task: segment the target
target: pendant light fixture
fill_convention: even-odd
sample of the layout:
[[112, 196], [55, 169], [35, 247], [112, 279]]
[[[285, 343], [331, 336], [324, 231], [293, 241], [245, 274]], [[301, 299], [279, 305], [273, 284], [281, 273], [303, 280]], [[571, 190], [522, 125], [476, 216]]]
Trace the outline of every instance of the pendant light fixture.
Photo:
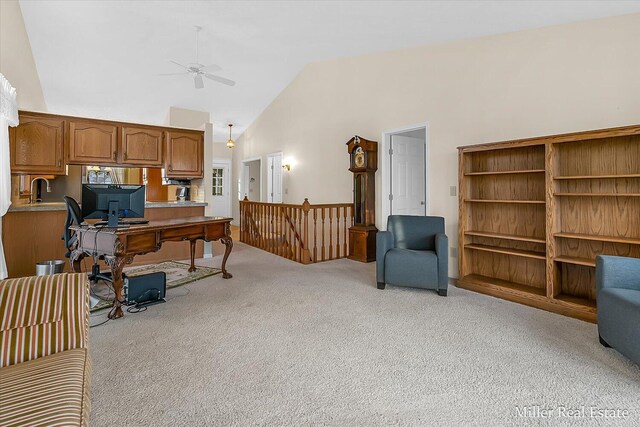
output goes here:
[[226, 144], [227, 147], [231, 149], [234, 148], [235, 144], [235, 142], [233, 141], [231, 133], [232, 133], [232, 124], [228, 124], [229, 128], [229, 138]]

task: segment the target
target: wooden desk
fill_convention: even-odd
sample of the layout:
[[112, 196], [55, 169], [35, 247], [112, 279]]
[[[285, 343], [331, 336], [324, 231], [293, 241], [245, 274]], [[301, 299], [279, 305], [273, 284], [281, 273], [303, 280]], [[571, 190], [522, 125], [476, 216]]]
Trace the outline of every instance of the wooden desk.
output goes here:
[[191, 263], [189, 271], [195, 271], [195, 252], [197, 240], [213, 241], [220, 240], [226, 247], [221, 267], [224, 280], [233, 277], [226, 269], [226, 263], [233, 247], [230, 229], [231, 218], [211, 217], [191, 217], [187, 218], [152, 221], [147, 224], [114, 229], [88, 226], [72, 226], [78, 237], [78, 242], [70, 257], [70, 261], [74, 271], [80, 271], [80, 263], [83, 258], [95, 254], [104, 259], [111, 269], [115, 294], [114, 308], [112, 318], [118, 318], [124, 315], [121, 307], [123, 282], [122, 277], [122, 271], [125, 265], [131, 263], [135, 255], [158, 251], [164, 242], [173, 241], [189, 241], [191, 246]]

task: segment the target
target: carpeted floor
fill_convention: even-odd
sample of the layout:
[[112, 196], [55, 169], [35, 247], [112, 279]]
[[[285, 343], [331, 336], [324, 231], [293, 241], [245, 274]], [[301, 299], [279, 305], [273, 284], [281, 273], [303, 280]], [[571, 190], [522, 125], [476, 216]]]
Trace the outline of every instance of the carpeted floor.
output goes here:
[[[304, 425], [366, 426], [383, 425], [636, 425], [640, 416], [640, 369], [614, 351], [598, 345], [595, 325], [451, 287], [447, 298], [438, 297], [434, 292], [390, 287], [383, 291], [376, 290], [374, 265], [343, 260], [304, 266], [237, 243], [228, 264], [234, 279], [224, 280], [219, 274], [169, 291], [168, 302], [91, 329], [90, 345], [93, 362], [91, 426], [155, 426]], [[609, 420], [588, 417], [590, 408], [629, 410], [628, 417]], [[538, 406], [551, 409], [551, 418], [520, 418], [517, 408]], [[585, 416], [559, 418], [562, 406], [575, 409], [585, 405]], [[200, 262], [204, 265], [219, 266], [220, 256]], [[90, 320], [95, 324], [103, 319], [98, 315]]]

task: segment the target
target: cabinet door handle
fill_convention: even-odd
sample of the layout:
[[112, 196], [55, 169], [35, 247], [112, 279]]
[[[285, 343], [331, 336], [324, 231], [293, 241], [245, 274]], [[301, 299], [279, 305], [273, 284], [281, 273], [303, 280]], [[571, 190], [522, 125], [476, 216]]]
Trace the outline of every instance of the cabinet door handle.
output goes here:
[[126, 161], [127, 159], [127, 155], [126, 151], [123, 155], [123, 160]]
[[170, 163], [169, 165], [169, 170], [172, 171], [173, 171], [172, 165]]
[[116, 161], [117, 161], [117, 151], [114, 151], [113, 154], [113, 160]]
[[62, 165], [62, 164], [61, 160], [58, 160], [58, 167], [61, 167]]

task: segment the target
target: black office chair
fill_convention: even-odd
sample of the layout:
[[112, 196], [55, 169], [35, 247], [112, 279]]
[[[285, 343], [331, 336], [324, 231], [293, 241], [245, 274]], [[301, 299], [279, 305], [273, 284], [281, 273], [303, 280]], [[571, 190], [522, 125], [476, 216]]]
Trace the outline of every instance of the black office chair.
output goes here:
[[[67, 251], [65, 255], [66, 258], [70, 258], [72, 251], [76, 249], [78, 243], [76, 233], [69, 226], [82, 224], [82, 216], [80, 207], [75, 199], [69, 196], [63, 196], [67, 209], [67, 216], [65, 221], [64, 232], [62, 238], [64, 240]], [[95, 282], [102, 280], [112, 283], [112, 279], [110, 274], [104, 274], [100, 272], [100, 268], [96, 257], [94, 257], [94, 263], [92, 266], [92, 270], [88, 277], [91, 282]]]
[[77, 237], [75, 232], [68, 227], [81, 224], [81, 210], [76, 200], [68, 196], [64, 196], [63, 198], [65, 202], [67, 210], [67, 217], [66, 217], [62, 239], [65, 243], [67, 250], [65, 257], [69, 258], [77, 243]]

